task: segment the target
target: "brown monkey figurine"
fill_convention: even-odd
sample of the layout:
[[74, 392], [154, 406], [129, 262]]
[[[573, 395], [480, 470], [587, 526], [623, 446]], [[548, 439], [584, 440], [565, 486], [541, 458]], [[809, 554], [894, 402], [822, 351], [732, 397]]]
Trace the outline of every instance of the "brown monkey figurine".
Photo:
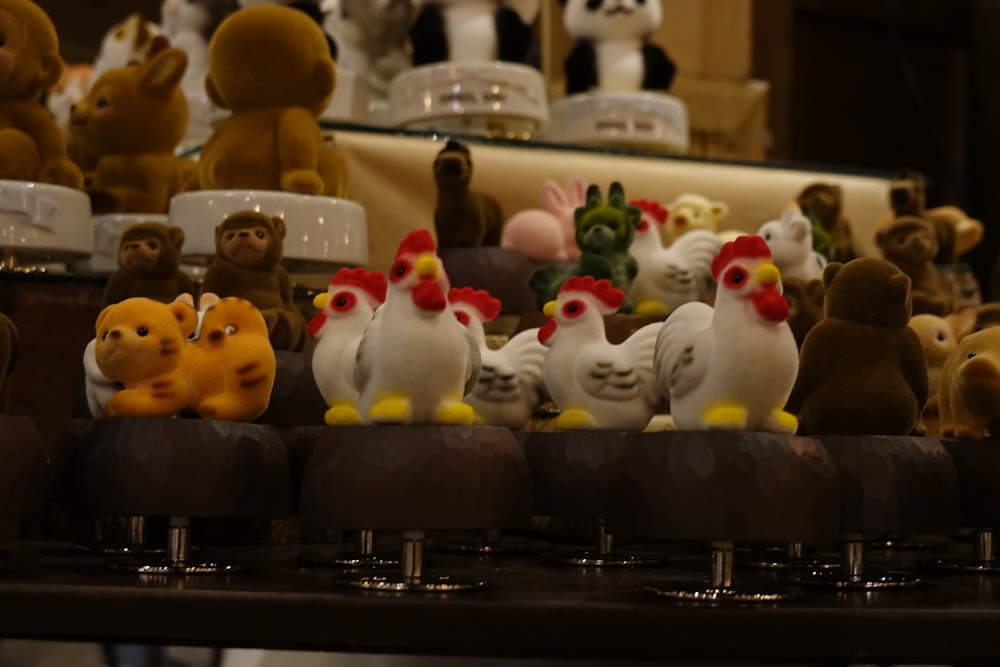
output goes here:
[[950, 303], [946, 294], [941, 288], [939, 276], [934, 265], [934, 258], [938, 252], [937, 237], [930, 222], [923, 218], [910, 215], [899, 216], [876, 233], [876, 241], [885, 259], [897, 266], [910, 278], [914, 315], [927, 313], [942, 316], [950, 312]]
[[195, 287], [191, 278], [179, 268], [181, 263], [181, 251], [185, 238], [182, 228], [154, 222], [141, 222], [127, 228], [120, 238], [117, 257], [119, 269], [112, 273], [105, 289], [103, 303], [104, 307], [132, 297], [145, 297], [166, 303], [173, 301], [179, 294], [188, 293], [194, 295]]
[[501, 206], [493, 196], [470, 189], [472, 166], [471, 153], [466, 146], [456, 141], [448, 141], [446, 145], [438, 154], [434, 162], [433, 171], [438, 192], [435, 214], [435, 228], [439, 247], [474, 247], [499, 245], [504, 222]]
[[215, 236], [217, 257], [206, 270], [201, 289], [202, 294], [212, 292], [220, 297], [237, 296], [248, 300], [260, 309], [266, 321], [272, 346], [277, 350], [301, 351], [307, 341], [307, 324], [304, 316], [293, 300], [291, 280], [285, 268], [280, 264], [283, 254], [283, 240], [286, 234], [286, 226], [280, 217], [272, 217], [253, 211], [241, 211], [229, 215], [216, 227]]

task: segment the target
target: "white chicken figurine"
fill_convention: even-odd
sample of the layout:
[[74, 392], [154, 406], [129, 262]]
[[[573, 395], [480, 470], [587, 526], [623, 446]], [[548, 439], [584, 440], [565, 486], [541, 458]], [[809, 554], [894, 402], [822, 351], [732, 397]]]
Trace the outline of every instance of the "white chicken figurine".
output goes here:
[[488, 425], [519, 429], [524, 428], [547, 395], [544, 384], [543, 364], [547, 350], [538, 340], [538, 328], [526, 329], [514, 335], [499, 350], [487, 346], [484, 324], [493, 320], [500, 312], [502, 303], [484, 290], [463, 287], [450, 289], [449, 302], [459, 321], [471, 331], [479, 346], [482, 361], [478, 381], [470, 394], [464, 398], [475, 410], [478, 422]]
[[660, 390], [669, 397], [672, 418], [679, 430], [730, 429], [794, 433], [797, 429], [797, 419], [783, 409], [795, 381], [798, 368], [798, 350], [788, 322], [789, 304], [783, 297], [779, 271], [773, 262], [767, 245], [760, 236], [742, 236], [725, 244], [711, 266], [718, 285], [714, 307], [697, 301], [683, 305], [667, 318], [656, 342], [655, 372]]
[[701, 300], [712, 286], [711, 263], [722, 247], [722, 241], [716, 233], [703, 229], [694, 229], [682, 235], [666, 248], [662, 245], [661, 230], [669, 216], [668, 210], [657, 202], [649, 200], [636, 200], [629, 203], [643, 211], [629, 252], [638, 262], [638, 273], [632, 283], [630, 294], [638, 315], [650, 317], [663, 317], [684, 303]]
[[340, 269], [331, 280], [327, 291], [319, 294], [313, 300], [314, 307], [320, 312], [309, 322], [308, 331], [311, 337], [317, 340], [312, 359], [312, 369], [315, 382], [328, 408], [323, 418], [327, 425], [357, 424], [362, 422], [358, 409], [359, 393], [354, 383], [356, 357], [362, 335], [372, 319], [374, 311], [385, 300], [387, 285], [384, 275], [357, 267]]
[[625, 300], [625, 294], [606, 279], [596, 280], [591, 276], [567, 278], [555, 301], [545, 304], [544, 312], [551, 319], [539, 329], [538, 339], [549, 349], [544, 362], [544, 379], [551, 398], [560, 411], [555, 427], [564, 430], [607, 430], [642, 431], [655, 414], [661, 400], [653, 372], [655, 341], [662, 322], [645, 325], [620, 344], [609, 343], [606, 336], [604, 316], [617, 312]]
[[470, 331], [460, 323], [448, 307], [447, 295], [450, 285], [430, 232], [422, 229], [410, 232], [401, 242], [388, 276], [389, 283], [385, 303], [377, 310], [359, 345], [355, 381], [360, 394], [360, 415], [365, 422], [384, 423], [431, 423], [471, 425], [476, 417], [473, 408], [462, 400], [475, 384], [480, 368], [480, 349]]

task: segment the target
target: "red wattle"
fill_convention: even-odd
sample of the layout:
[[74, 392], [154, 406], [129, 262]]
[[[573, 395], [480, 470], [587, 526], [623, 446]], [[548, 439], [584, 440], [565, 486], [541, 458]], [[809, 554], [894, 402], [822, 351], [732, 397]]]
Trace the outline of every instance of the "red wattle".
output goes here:
[[761, 288], [754, 292], [752, 299], [753, 304], [758, 313], [764, 320], [774, 322], [781, 322], [787, 320], [790, 308], [787, 301], [775, 287]]
[[434, 311], [442, 311], [446, 309], [448, 304], [446, 297], [439, 284], [435, 281], [423, 282], [415, 286], [412, 291], [412, 298], [415, 305], [421, 310]]
[[319, 331], [327, 320], [327, 316], [324, 312], [320, 312], [308, 322], [307, 329], [308, 333], [311, 338], [315, 338]]
[[558, 326], [556, 321], [554, 318], [549, 320], [539, 329], [538, 336], [539, 341], [543, 344], [554, 334]]

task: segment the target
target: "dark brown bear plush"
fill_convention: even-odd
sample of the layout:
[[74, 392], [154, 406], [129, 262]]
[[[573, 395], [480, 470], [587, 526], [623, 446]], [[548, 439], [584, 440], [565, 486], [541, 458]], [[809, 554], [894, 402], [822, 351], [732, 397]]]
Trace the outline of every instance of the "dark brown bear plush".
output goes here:
[[808, 281], [798, 278], [782, 278], [783, 297], [789, 302], [789, 313], [788, 322], [800, 350], [808, 332], [824, 317], [824, 287], [822, 281], [817, 279]]
[[465, 145], [455, 141], [448, 141], [446, 145], [438, 154], [434, 162], [433, 171], [438, 191], [435, 213], [435, 228], [439, 247], [462, 247], [499, 246], [504, 222], [501, 206], [495, 198], [487, 194], [471, 189], [472, 167], [471, 153]]
[[846, 262], [858, 257], [854, 248], [850, 224], [841, 214], [843, 195], [840, 185], [818, 182], [806, 186], [797, 197], [797, 202], [803, 212], [816, 218], [830, 237], [832, 249], [832, 261]]
[[119, 267], [110, 277], [104, 292], [103, 307], [134, 297], [145, 297], [166, 303], [173, 301], [179, 294], [188, 293], [194, 295], [195, 287], [191, 278], [179, 269], [181, 262], [181, 251], [185, 237], [182, 228], [151, 222], [143, 222], [131, 226], [124, 231], [119, 242], [117, 259]]
[[913, 433], [928, 397], [928, 373], [923, 349], [917, 333], [908, 326], [911, 310], [909, 278], [897, 267], [881, 258], [861, 258], [845, 264], [833, 262], [825, 269], [823, 279], [826, 290], [826, 317], [812, 328], [802, 346], [797, 380], [785, 409], [799, 417], [799, 434], [902, 435]]
[[934, 258], [938, 251], [937, 238], [930, 222], [924, 218], [904, 214], [877, 231], [876, 241], [885, 259], [898, 267], [910, 278], [913, 314], [930, 314], [942, 316], [951, 311], [949, 295], [942, 289], [939, 275], [934, 263]]
[[6, 411], [8, 399], [10, 392], [11, 377], [20, 352], [20, 341], [17, 328], [9, 318], [0, 313], [0, 415]]
[[260, 309], [266, 321], [272, 346], [277, 350], [301, 351], [307, 341], [307, 324], [304, 316], [293, 301], [292, 283], [286, 269], [280, 264], [283, 254], [283, 240], [286, 234], [286, 227], [282, 219], [251, 211], [232, 213], [216, 229], [216, 258], [206, 271], [200, 293], [214, 293], [220, 297], [235, 296], [248, 300]]

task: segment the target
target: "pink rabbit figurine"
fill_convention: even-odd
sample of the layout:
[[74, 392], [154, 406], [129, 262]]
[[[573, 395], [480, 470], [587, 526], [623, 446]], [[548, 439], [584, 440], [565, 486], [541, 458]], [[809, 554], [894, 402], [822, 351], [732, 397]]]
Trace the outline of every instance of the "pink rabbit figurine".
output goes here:
[[577, 208], [585, 205], [587, 184], [582, 177], [572, 176], [567, 180], [565, 188], [552, 180], [547, 180], [543, 183], [541, 196], [544, 209], [527, 209], [514, 214], [505, 224], [500, 247], [518, 250], [533, 259], [545, 261], [573, 261], [581, 255], [575, 239], [574, 213]]

